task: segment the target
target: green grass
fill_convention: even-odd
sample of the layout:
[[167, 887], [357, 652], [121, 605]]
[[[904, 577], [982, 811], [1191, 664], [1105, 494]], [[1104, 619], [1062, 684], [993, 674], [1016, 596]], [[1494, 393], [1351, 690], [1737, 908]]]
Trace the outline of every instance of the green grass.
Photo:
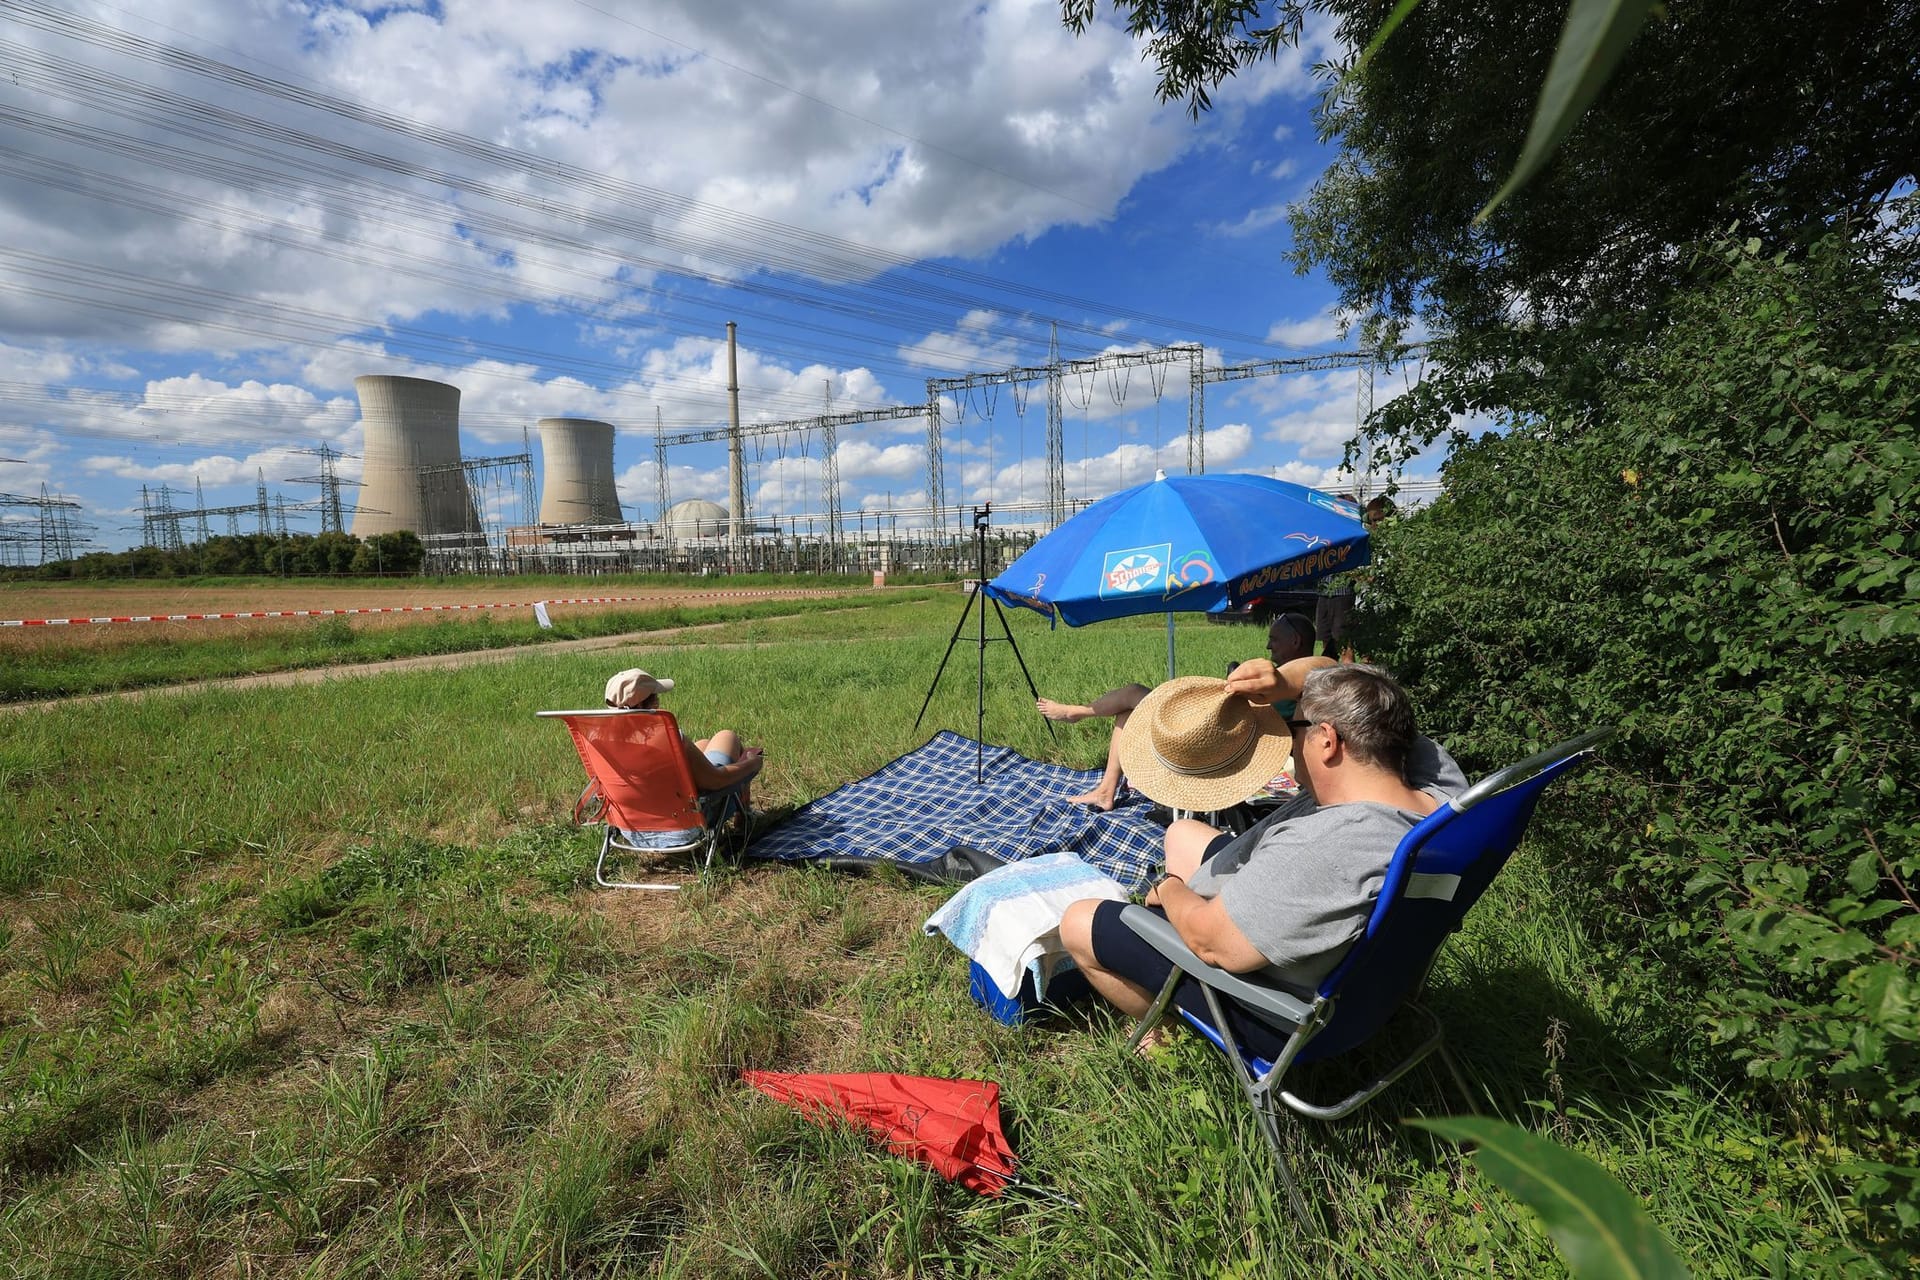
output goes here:
[[[70, 696], [248, 674], [533, 645], [600, 636], [641, 633], [822, 611], [866, 608], [876, 597], [858, 593], [840, 597], [754, 601], [574, 614], [558, 610], [552, 629], [541, 629], [529, 614], [483, 614], [404, 624], [358, 622], [346, 617], [279, 623], [258, 631], [206, 630], [231, 624], [180, 624], [180, 628], [141, 633], [136, 644], [103, 645], [45, 643], [50, 633], [32, 632], [23, 646], [20, 632], [11, 633], [0, 670], [0, 703]], [[929, 588], [887, 593], [885, 600], [930, 599], [946, 594]]]
[[[533, 711], [593, 702], [614, 655], [544, 653], [495, 667], [15, 714], [0, 741], [0, 1275], [1174, 1276], [1556, 1274], [1551, 1245], [1448, 1145], [1396, 1122], [1461, 1105], [1425, 1070], [1349, 1121], [1294, 1132], [1288, 1144], [1331, 1226], [1324, 1242], [1299, 1233], [1226, 1072], [1191, 1038], [1152, 1064], [1125, 1052], [1123, 1027], [1099, 1012], [1015, 1030], [994, 1025], [966, 999], [964, 960], [918, 927], [943, 893], [903, 882], [747, 867], [670, 896], [585, 888], [592, 836], [564, 824], [580, 776], [565, 735]], [[1569, 1142], [1622, 1177], [1702, 1275], [1799, 1274], [1829, 1266], [1846, 1241], [1820, 1168], [1837, 1156], [1785, 1117], [1751, 1112], [1661, 990], [1594, 956], [1541, 851], [1528, 849], [1503, 876], [1443, 963], [1434, 992], [1481, 1096], [1477, 1105]], [[947, 602], [752, 624], [740, 648], [688, 647], [650, 658], [688, 727], [736, 726], [769, 751], [757, 803], [785, 808], [871, 770], [941, 728], [973, 729], [975, 648], [958, 645], [921, 731], [911, 725], [959, 610]], [[737, 1083], [740, 1068], [900, 1071], [997, 1079], [1028, 1177], [1075, 1200], [982, 1200], [845, 1132], [819, 1130]], [[1023, 615], [1012, 620], [1043, 693], [1077, 697], [1163, 670], [1163, 635], [1153, 623], [1053, 632]], [[988, 736], [1034, 754], [1091, 766], [1105, 745], [1094, 726], [1067, 727], [1050, 743], [1004, 645], [988, 650]], [[1182, 624], [1183, 670], [1208, 671], [1259, 649], [1257, 631]]]

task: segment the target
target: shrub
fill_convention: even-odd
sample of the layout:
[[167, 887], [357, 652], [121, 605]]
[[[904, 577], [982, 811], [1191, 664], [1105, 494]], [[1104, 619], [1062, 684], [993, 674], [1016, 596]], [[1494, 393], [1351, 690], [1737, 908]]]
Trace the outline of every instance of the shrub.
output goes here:
[[1915, 670], [1920, 670], [1920, 464], [1920, 324], [1914, 303], [1886, 283], [1861, 242], [1836, 235], [1798, 259], [1763, 255], [1757, 244], [1720, 243], [1699, 258], [1706, 281], [1677, 300], [1661, 343], [1638, 356], [1588, 425], [1525, 424], [1454, 453], [1443, 499], [1385, 533], [1356, 624], [1358, 646], [1406, 676], [1426, 718], [1480, 768], [1609, 720], [1624, 727], [1604, 783], [1539, 826], [1587, 888], [1595, 919], [1623, 954], [1653, 956], [1698, 1008], [1724, 1063], [1737, 1062], [1753, 1087], [1822, 1120], [1857, 1223], [1885, 1245], [1920, 1223], [1911, 1133], [1920, 1111], [1920, 923]]

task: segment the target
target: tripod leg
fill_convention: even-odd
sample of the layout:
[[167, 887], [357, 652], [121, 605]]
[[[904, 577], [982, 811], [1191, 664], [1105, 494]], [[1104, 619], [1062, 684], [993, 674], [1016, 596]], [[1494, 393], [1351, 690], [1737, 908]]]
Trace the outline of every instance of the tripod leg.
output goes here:
[[984, 693], [986, 650], [986, 621], [987, 603], [991, 603], [998, 609], [998, 603], [985, 595], [984, 554], [982, 550], [982, 572], [975, 594], [981, 597], [982, 601], [977, 617], [978, 631], [978, 659], [976, 681], [976, 786], [984, 784]]
[[915, 721], [915, 730], [919, 728], [955, 645], [957, 639], [974, 604], [974, 595], [969, 594], [943, 657], [930, 686], [920, 712]]
[[[1037, 701], [1039, 697], [1035, 684], [1013, 637], [1004, 612], [998, 601], [988, 598], [998, 617], [1007, 641], [1022, 672], [1030, 692]], [[1057, 740], [1052, 721], [1043, 719], [1051, 738]]]

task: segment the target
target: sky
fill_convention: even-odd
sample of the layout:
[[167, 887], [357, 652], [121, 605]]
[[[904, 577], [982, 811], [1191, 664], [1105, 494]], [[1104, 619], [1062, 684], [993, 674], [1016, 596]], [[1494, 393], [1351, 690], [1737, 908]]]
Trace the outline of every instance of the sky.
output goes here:
[[[619, 495], [630, 519], [657, 515], [654, 435], [711, 430], [727, 423], [725, 324], [735, 321], [744, 423], [927, 402], [927, 378], [1045, 363], [1052, 340], [1066, 359], [1200, 342], [1209, 367], [1348, 349], [1330, 284], [1289, 267], [1287, 211], [1333, 157], [1314, 133], [1315, 66], [1338, 54], [1325, 30], [1226, 83], [1200, 118], [1155, 97], [1156, 71], [1109, 13], [1078, 38], [1061, 26], [1056, 0], [989, 0], [963, 7], [902, 0], [470, 0], [372, 5], [291, 0], [148, 0], [139, 7], [9, 0], [0, 12], [0, 493], [72, 498], [96, 549], [138, 544], [143, 495], [167, 486], [174, 506], [251, 504], [263, 483], [296, 531], [317, 531], [319, 449], [339, 451], [342, 479], [358, 477], [362, 431], [353, 378], [368, 373], [432, 378], [461, 388], [461, 449], [468, 460], [540, 451], [536, 421], [569, 415], [613, 422]], [[1333, 487], [1355, 416], [1357, 372], [1344, 369], [1208, 385], [1205, 396], [1205, 466]], [[1182, 363], [1063, 380], [1065, 486], [1074, 503], [1187, 467], [1188, 388]], [[945, 401], [943, 493], [950, 504], [1039, 502], [1046, 494], [1044, 385]], [[911, 419], [841, 428], [836, 455], [844, 510], [911, 510], [929, 499], [925, 422]], [[775, 522], [825, 511], [822, 436], [796, 426], [746, 443], [751, 514]], [[727, 500], [725, 445], [707, 442], [668, 449], [668, 497]], [[486, 497], [495, 518], [512, 520], [518, 499], [504, 487]], [[1384, 400], [1408, 373], [1383, 370], [1373, 392]]]

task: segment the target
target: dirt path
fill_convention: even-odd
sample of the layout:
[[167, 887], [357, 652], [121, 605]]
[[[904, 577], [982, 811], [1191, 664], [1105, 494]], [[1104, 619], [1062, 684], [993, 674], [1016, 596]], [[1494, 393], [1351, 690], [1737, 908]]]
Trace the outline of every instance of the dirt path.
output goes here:
[[[676, 628], [462, 652], [208, 679], [0, 705], [0, 713], [49, 708], [93, 702], [197, 692], [212, 689], [241, 689], [307, 685], [393, 673], [502, 663], [536, 655], [619, 648], [647, 651], [672, 648], [675, 638], [736, 625], [727, 621]], [[770, 622], [805, 616], [796, 614], [756, 620]]]

